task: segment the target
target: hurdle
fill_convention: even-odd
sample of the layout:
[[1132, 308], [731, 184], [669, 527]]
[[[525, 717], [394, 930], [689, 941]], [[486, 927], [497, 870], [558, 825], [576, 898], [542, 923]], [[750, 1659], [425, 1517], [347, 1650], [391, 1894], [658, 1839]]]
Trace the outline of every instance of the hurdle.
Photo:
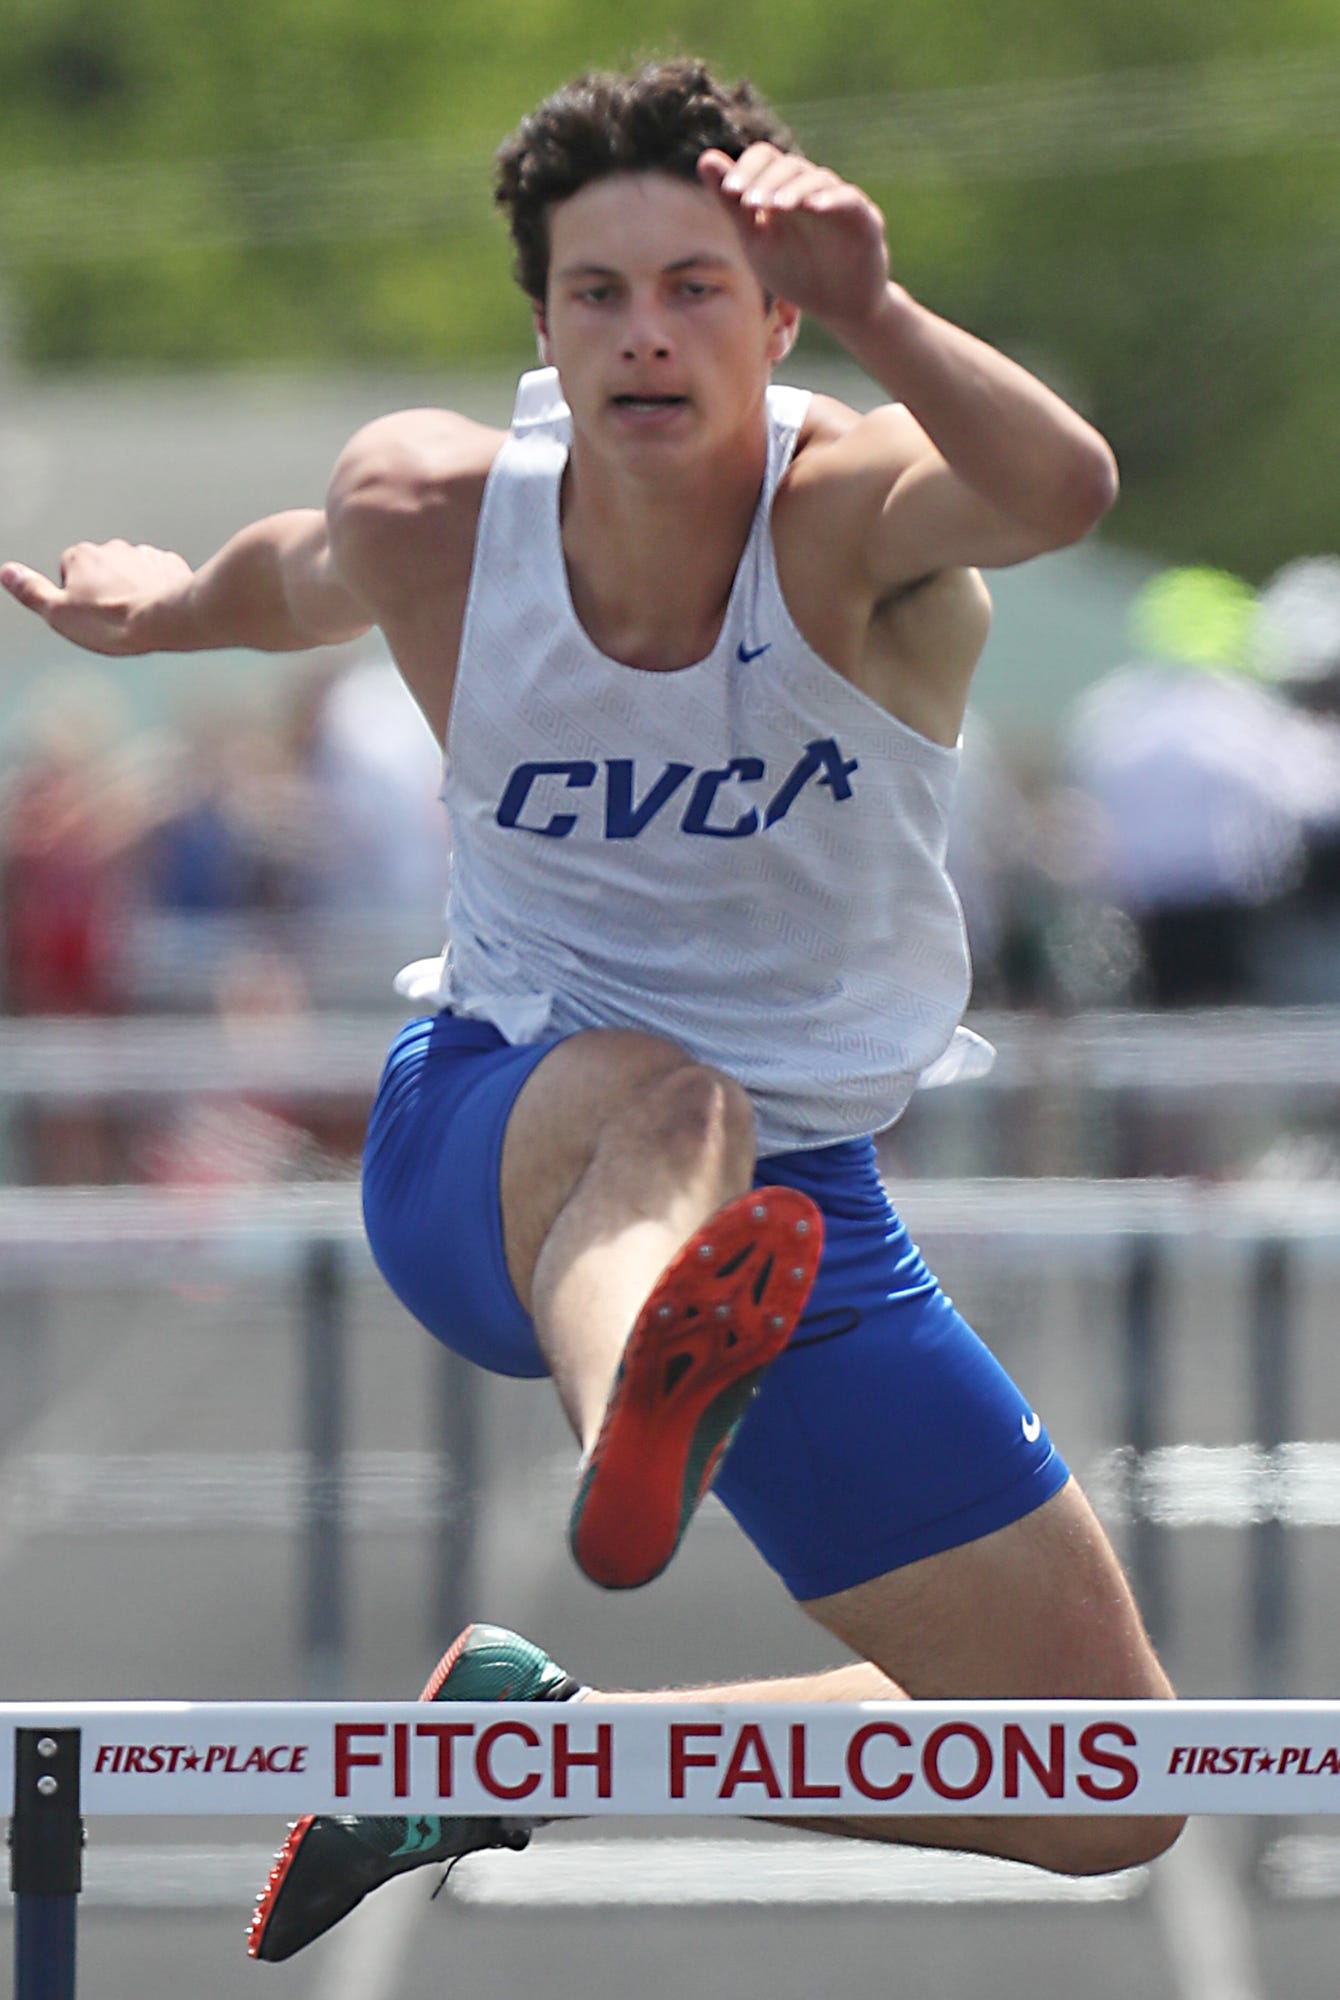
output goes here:
[[722, 1818], [1135, 1816], [1340, 1814], [1340, 1701], [929, 1701], [815, 1705], [589, 1701], [574, 1706], [539, 1703], [7, 1703], [0, 1706], [0, 1796], [12, 1797], [15, 2000], [75, 2000], [77, 1907], [87, 1815], [272, 1816], [277, 1823], [306, 1813], [573, 1818], [613, 1815]]

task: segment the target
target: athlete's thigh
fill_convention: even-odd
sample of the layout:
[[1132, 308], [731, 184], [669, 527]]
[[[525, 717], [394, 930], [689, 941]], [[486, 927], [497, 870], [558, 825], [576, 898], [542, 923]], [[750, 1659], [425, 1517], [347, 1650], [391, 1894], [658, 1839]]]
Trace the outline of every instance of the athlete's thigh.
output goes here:
[[612, 1117], [626, 1114], [644, 1090], [692, 1060], [674, 1044], [638, 1030], [589, 1029], [559, 1040], [525, 1079], [510, 1109], [502, 1144], [499, 1186], [507, 1264], [518, 1295], [527, 1299], [536, 1259], [560, 1212], [592, 1158], [601, 1133]]
[[872, 1660], [914, 1698], [1158, 1698], [1172, 1693], [1144, 1630], [1134, 1599], [1108, 1539], [1074, 1478], [1042, 1506], [993, 1533], [805, 1604], [806, 1611], [857, 1653]]
[[373, 1107], [363, 1157], [362, 1198], [368, 1242], [381, 1273], [402, 1303], [436, 1338], [486, 1369], [509, 1374], [542, 1375], [548, 1371], [527, 1313], [511, 1284], [504, 1252], [499, 1192], [500, 1159], [507, 1117], [528, 1076], [550, 1056], [547, 1044], [510, 1046], [491, 1025], [441, 1014], [408, 1024], [392, 1046]]

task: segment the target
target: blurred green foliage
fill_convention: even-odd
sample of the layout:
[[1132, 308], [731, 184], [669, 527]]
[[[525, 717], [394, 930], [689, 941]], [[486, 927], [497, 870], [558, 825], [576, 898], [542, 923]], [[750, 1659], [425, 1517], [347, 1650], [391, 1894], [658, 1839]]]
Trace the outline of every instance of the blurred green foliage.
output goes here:
[[[999, 0], [989, 9], [955, 0], [737, 0], [733, 3], [589, 0], [379, 0], [117, 0], [13, 0], [0, 92], [0, 269], [20, 360], [31, 369], [276, 365], [512, 366], [531, 352], [527, 312], [510, 281], [508, 243], [490, 208], [490, 154], [521, 113], [568, 74], [652, 52], [701, 51], [725, 74], [748, 73], [793, 116], [802, 142], [866, 185], [886, 209], [896, 274], [930, 304], [1023, 357], [1078, 398], [1118, 445], [1127, 485], [1114, 530], [1135, 544], [1260, 575], [1294, 552], [1334, 545], [1334, 331], [1340, 299], [1340, 25], [1333, 0], [1193, 8], [1187, 0]], [[1108, 76], [1111, 95], [1068, 91], [1072, 80]]]

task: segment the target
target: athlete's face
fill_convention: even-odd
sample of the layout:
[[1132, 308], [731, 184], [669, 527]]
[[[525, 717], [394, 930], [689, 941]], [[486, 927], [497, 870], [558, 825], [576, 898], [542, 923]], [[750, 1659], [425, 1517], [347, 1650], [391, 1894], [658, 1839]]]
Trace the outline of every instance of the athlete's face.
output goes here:
[[789, 348], [798, 315], [783, 301], [769, 305], [739, 243], [734, 226], [709, 189], [662, 173], [616, 174], [590, 184], [550, 211], [550, 278], [545, 308], [537, 317], [545, 354], [557, 365], [577, 432], [598, 449], [651, 451], [662, 463], [667, 450], [712, 448], [757, 420], [771, 367]]

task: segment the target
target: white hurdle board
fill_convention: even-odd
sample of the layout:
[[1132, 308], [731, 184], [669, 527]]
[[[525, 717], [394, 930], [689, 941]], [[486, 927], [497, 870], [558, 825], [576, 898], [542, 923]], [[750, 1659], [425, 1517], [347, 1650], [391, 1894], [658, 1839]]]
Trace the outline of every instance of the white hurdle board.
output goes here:
[[1283, 1816], [1340, 1814], [1340, 1702], [1255, 1701], [1049, 1702], [902, 1702], [812, 1705], [587, 1701], [576, 1703], [9, 1703], [0, 1705], [0, 1801], [13, 1796], [15, 1730], [79, 1730], [81, 1814], [293, 1816], [310, 1812], [422, 1815], [748, 1817], [1221, 1814]]

